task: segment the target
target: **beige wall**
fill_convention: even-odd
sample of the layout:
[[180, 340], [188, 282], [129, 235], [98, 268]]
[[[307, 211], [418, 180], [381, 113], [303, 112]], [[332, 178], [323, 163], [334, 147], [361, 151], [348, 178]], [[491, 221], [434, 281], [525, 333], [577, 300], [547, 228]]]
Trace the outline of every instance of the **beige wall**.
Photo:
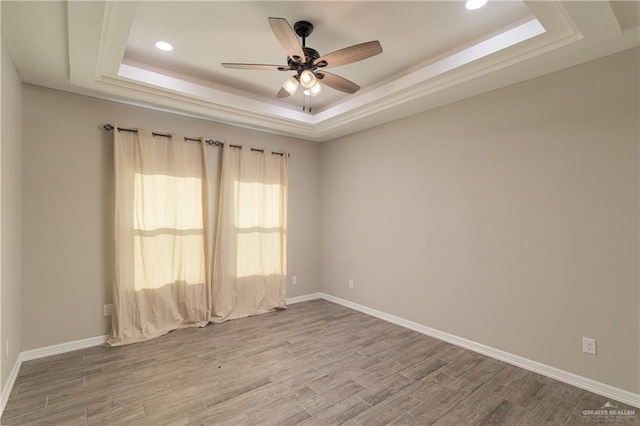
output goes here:
[[[639, 211], [638, 50], [625, 52], [323, 144], [318, 144], [27, 85], [23, 86], [22, 243], [22, 351], [108, 333], [108, 319], [102, 316], [102, 304], [110, 302], [112, 201], [111, 136], [100, 128], [106, 122], [209, 137], [290, 152], [289, 274], [298, 276], [299, 284], [288, 288], [288, 297], [321, 291], [633, 392], [638, 392], [639, 326], [638, 227]], [[598, 338], [598, 357], [581, 354], [581, 336]], [[5, 284], [2, 280], [3, 331], [5, 324]], [[347, 289], [347, 279], [355, 279], [355, 289]]]
[[76, 95], [25, 84], [23, 91], [24, 136], [23, 145], [23, 225], [22, 350], [26, 350], [107, 334], [110, 322], [102, 313], [103, 304], [111, 302], [112, 258], [112, 135], [100, 128], [105, 123], [117, 123], [123, 126], [141, 127], [193, 136], [203, 136], [246, 145], [290, 152], [288, 272], [298, 277], [298, 284], [287, 289], [288, 298], [320, 291], [319, 254], [319, 195], [320, 191], [319, 144], [225, 125]]
[[[639, 125], [638, 50], [631, 50], [322, 144], [323, 201], [322, 286], [327, 293], [422, 324], [636, 393], [639, 389]], [[581, 353], [582, 336], [597, 338], [599, 352], [596, 357]], [[347, 280], [355, 280], [355, 289], [348, 289]]]
[[[20, 313], [21, 309], [20, 296], [21, 271], [20, 266], [21, 236], [21, 143], [22, 117], [21, 113], [22, 85], [12, 60], [2, 40], [1, 53], [1, 109], [0, 164], [0, 280], [1, 305], [0, 310], [1, 321], [0, 330], [0, 391], [4, 389], [19, 354], [21, 345], [20, 330]], [[9, 356], [5, 357], [5, 343], [9, 340]]]

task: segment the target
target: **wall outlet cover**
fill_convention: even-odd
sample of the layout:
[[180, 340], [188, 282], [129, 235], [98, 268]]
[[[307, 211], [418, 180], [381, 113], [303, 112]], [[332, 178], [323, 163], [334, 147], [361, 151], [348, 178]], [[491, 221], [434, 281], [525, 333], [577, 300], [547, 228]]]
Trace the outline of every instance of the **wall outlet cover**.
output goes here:
[[593, 355], [597, 355], [597, 352], [596, 339], [586, 337], [582, 337], [582, 348], [583, 352], [589, 354]]

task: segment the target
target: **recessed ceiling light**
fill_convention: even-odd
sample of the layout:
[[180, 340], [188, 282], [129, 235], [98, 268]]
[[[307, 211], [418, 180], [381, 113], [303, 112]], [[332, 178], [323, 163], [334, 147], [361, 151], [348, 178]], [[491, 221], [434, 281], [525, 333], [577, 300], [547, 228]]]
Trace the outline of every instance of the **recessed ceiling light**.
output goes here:
[[173, 45], [167, 42], [163, 41], [157, 41], [155, 44], [156, 48], [157, 48], [164, 51], [172, 51], [174, 47], [173, 46]]
[[465, 7], [469, 10], [473, 10], [478, 9], [484, 6], [487, 2], [487, 0], [467, 0]]

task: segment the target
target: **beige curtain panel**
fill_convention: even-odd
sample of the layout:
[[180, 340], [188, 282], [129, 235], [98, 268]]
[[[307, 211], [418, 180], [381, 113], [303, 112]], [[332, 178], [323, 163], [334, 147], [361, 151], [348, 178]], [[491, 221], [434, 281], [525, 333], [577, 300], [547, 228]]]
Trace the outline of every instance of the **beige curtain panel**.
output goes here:
[[212, 321], [217, 322], [254, 315], [285, 307], [286, 299], [286, 261], [287, 155], [278, 155], [267, 151], [263, 153], [246, 148], [237, 148], [224, 145], [223, 150], [220, 183], [220, 203], [214, 250], [212, 298]]
[[[285, 306], [286, 274], [286, 228], [287, 156], [229, 147], [223, 147], [219, 192], [220, 196], [218, 211], [210, 213], [207, 200], [208, 184], [213, 178], [207, 178], [206, 144], [186, 141], [182, 135], [154, 136], [150, 130], [139, 129], [137, 133], [114, 131], [115, 201], [115, 274], [113, 292], [112, 330], [107, 344], [114, 346], [146, 340], [179, 328], [195, 326], [258, 314]], [[216, 235], [208, 225], [216, 212], [218, 224]], [[208, 249], [212, 240], [215, 245], [214, 256]]]
[[117, 345], [145, 340], [164, 334], [177, 328], [206, 325], [209, 319], [205, 237], [206, 233], [206, 165], [202, 143], [184, 141], [182, 136], [154, 137], [150, 131], [141, 129], [136, 133], [114, 131], [115, 187], [115, 273], [112, 316], [112, 331], [107, 344]]

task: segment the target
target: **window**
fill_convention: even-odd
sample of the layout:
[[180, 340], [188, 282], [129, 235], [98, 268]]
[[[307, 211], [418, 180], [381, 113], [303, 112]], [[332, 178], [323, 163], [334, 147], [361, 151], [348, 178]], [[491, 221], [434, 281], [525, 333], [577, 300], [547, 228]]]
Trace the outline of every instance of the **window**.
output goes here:
[[235, 226], [237, 238], [237, 277], [280, 275], [285, 275], [284, 257], [286, 232], [284, 222], [285, 213], [283, 210], [285, 193], [284, 186], [277, 184], [268, 184], [234, 181], [235, 221]]
[[192, 284], [201, 284], [205, 282], [205, 263], [202, 207], [202, 183], [199, 178], [158, 175], [147, 175], [136, 173], [134, 177], [134, 200], [133, 207], [134, 243], [134, 282], [135, 290], [159, 288], [165, 285], [177, 283]]

